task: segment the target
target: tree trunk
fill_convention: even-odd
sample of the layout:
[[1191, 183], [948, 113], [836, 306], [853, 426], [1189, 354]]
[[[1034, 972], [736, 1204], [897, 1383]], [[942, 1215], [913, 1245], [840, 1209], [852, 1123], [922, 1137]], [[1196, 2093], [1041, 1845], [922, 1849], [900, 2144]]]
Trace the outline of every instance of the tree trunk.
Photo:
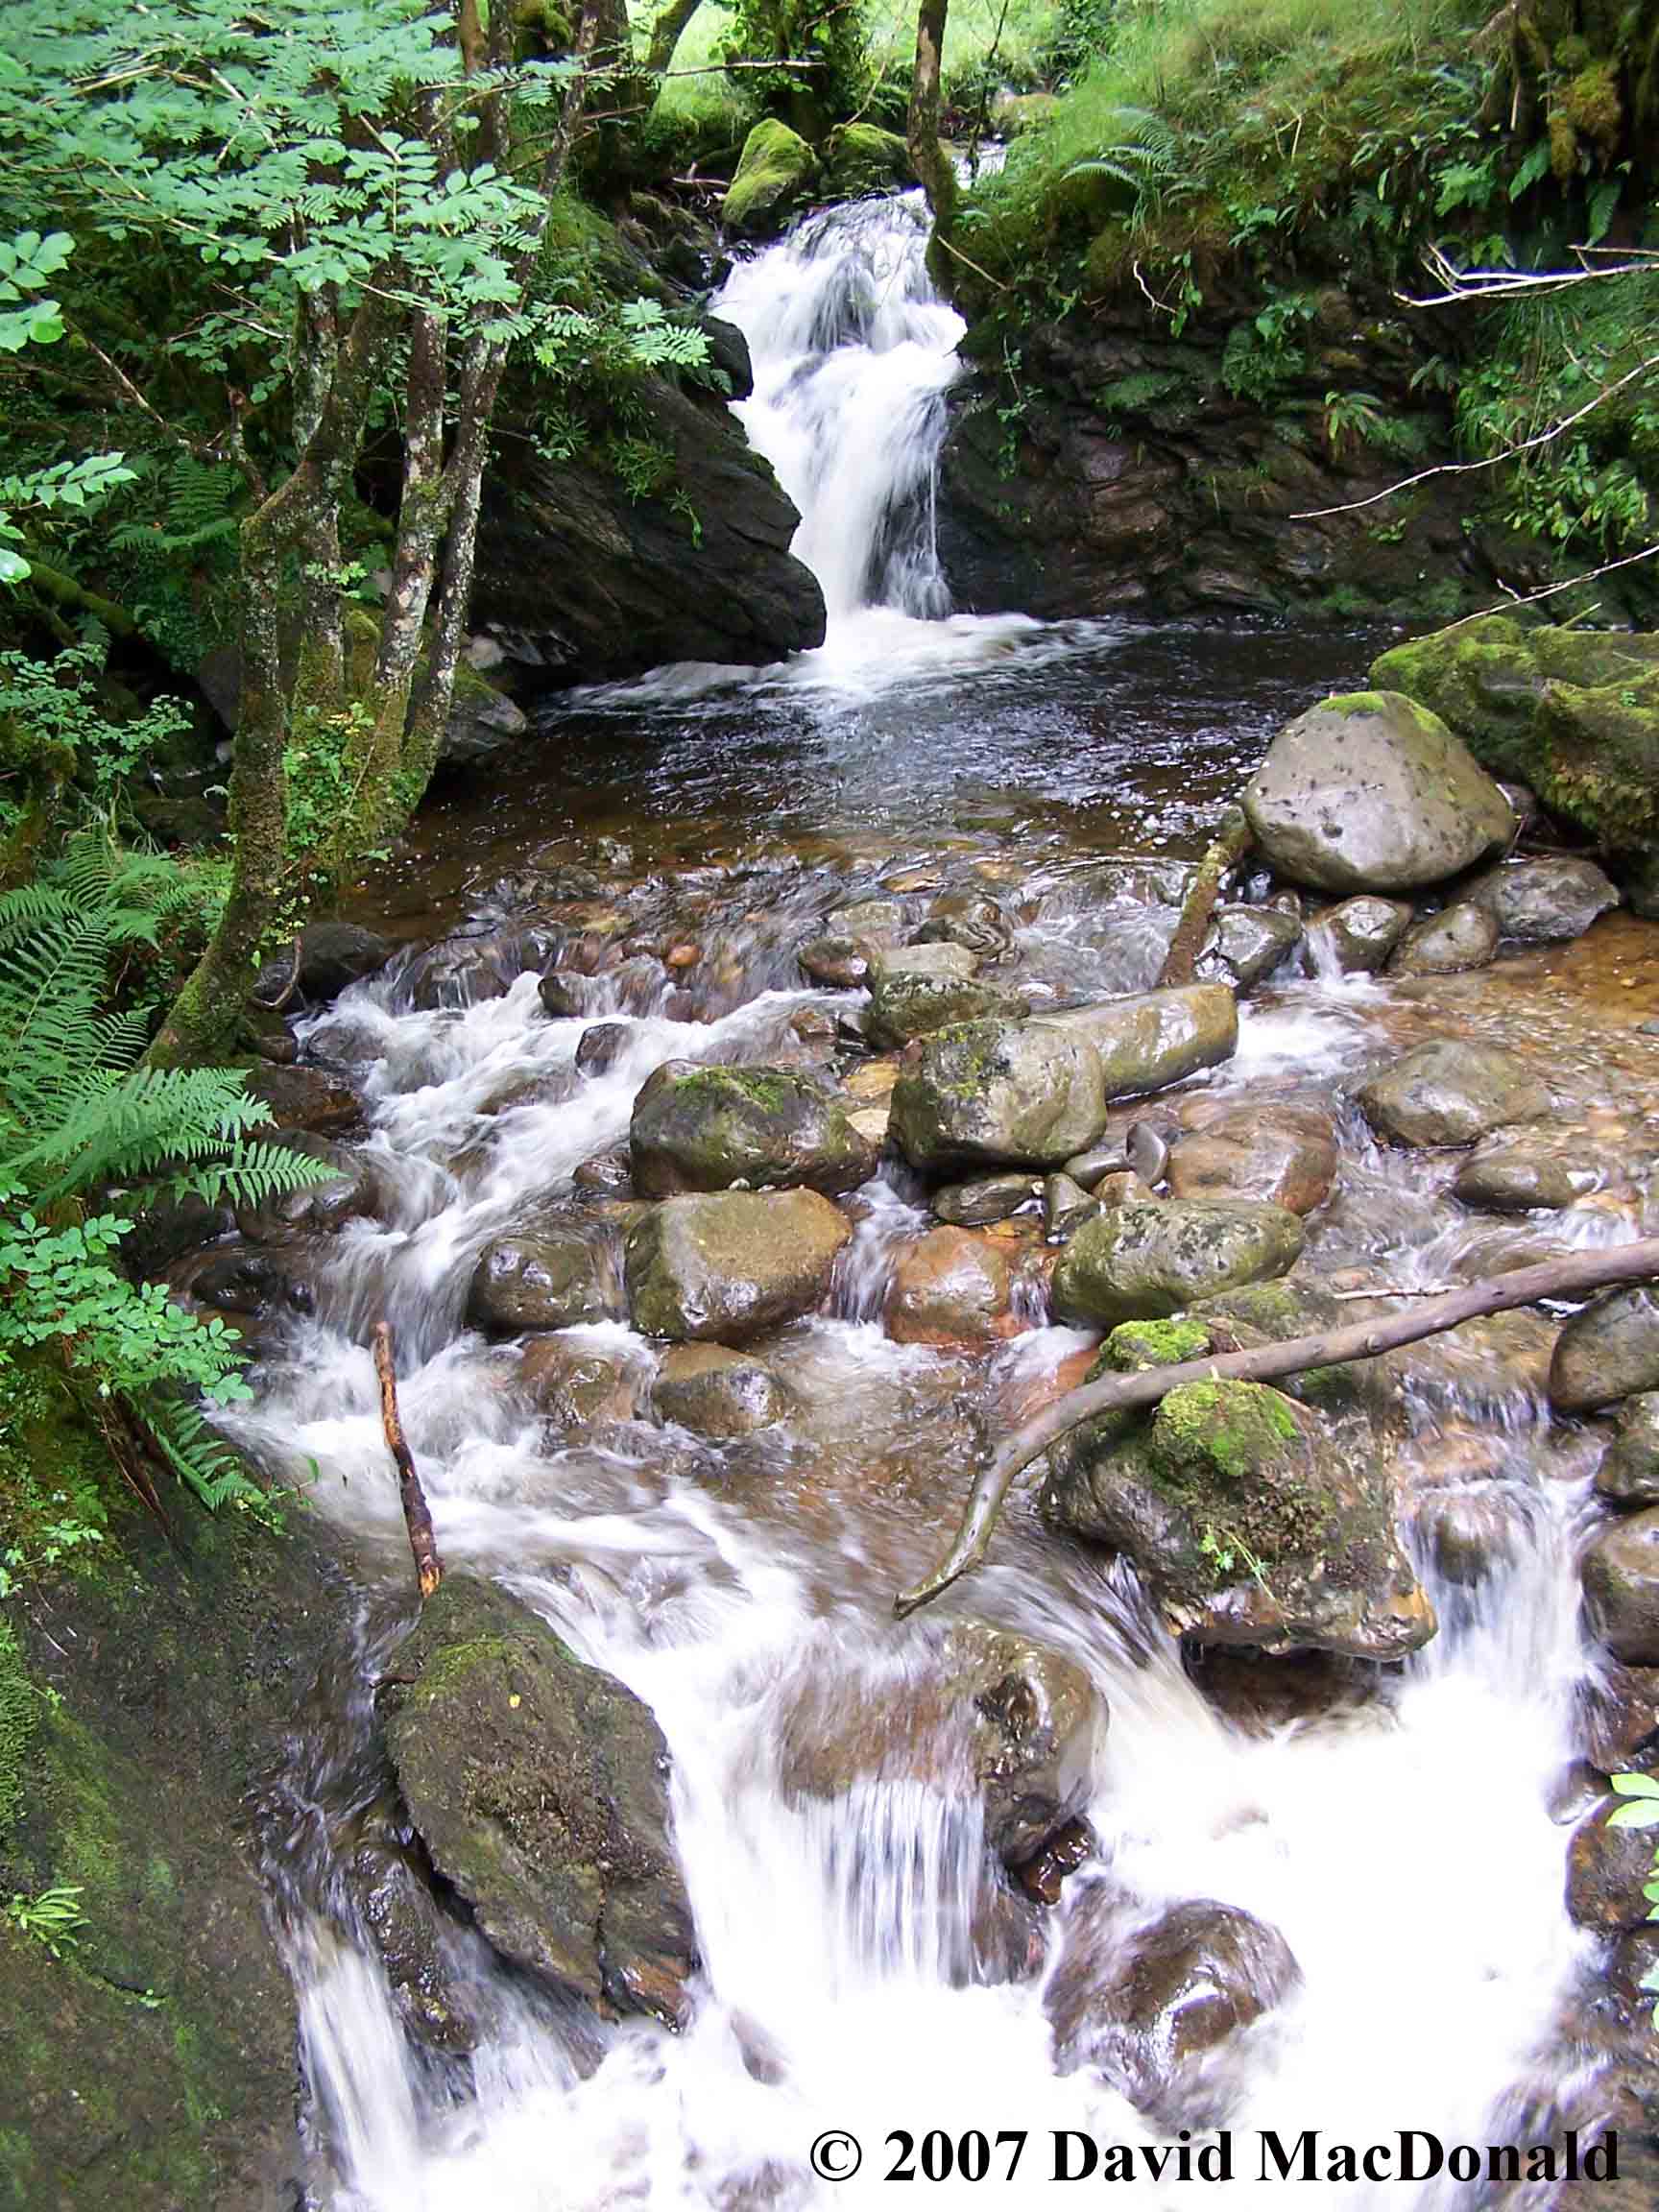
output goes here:
[[1240, 807], [1230, 808], [1216, 838], [1207, 850], [1190, 886], [1159, 978], [1159, 989], [1190, 984], [1223, 882], [1251, 846], [1249, 825]]
[[669, 66], [681, 36], [701, 5], [701, 0], [668, 0], [653, 22], [645, 68], [649, 74], [660, 77]]
[[953, 228], [957, 190], [955, 170], [940, 137], [942, 53], [950, 0], [919, 0], [915, 64], [907, 113], [906, 141], [912, 166], [925, 190], [933, 218], [933, 250], [929, 260], [938, 259], [936, 249], [946, 244]]
[[1578, 1253], [1500, 1275], [1398, 1312], [1340, 1329], [1241, 1351], [1107, 1378], [1070, 1392], [1015, 1434], [975, 1479], [955, 1541], [931, 1575], [895, 1599], [895, 1610], [902, 1617], [929, 1602], [983, 1560], [998, 1515], [1016, 1478], [1063, 1435], [1085, 1421], [1107, 1413], [1154, 1406], [1172, 1390], [1190, 1383], [1222, 1380], [1264, 1382], [1317, 1368], [1369, 1358], [1454, 1328], [1468, 1320], [1550, 1300], [1577, 1298], [1611, 1285], [1643, 1283], [1659, 1277], [1659, 1237], [1607, 1249]]

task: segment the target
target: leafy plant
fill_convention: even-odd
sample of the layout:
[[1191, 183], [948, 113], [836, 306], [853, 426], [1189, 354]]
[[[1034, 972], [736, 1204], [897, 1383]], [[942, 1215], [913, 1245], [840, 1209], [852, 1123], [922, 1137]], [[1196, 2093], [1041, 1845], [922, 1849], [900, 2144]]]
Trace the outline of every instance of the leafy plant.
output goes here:
[[87, 1924], [79, 1905], [83, 1885], [54, 1885], [32, 1896], [13, 1892], [6, 1915], [22, 1936], [42, 1945], [54, 1960], [60, 1960], [64, 1950], [77, 1947], [79, 1932]]
[[[1630, 1770], [1610, 1776], [1612, 1790], [1623, 1800], [1608, 1817], [1608, 1827], [1642, 1829], [1659, 1827], [1659, 1779], [1645, 1773]], [[1648, 1903], [1647, 1921], [1659, 1921], [1659, 1842], [1656, 1842], [1647, 1879], [1643, 1885], [1643, 1894]], [[1648, 1967], [1638, 1985], [1656, 1996], [1652, 2023], [1659, 2030], [1659, 1965]]]

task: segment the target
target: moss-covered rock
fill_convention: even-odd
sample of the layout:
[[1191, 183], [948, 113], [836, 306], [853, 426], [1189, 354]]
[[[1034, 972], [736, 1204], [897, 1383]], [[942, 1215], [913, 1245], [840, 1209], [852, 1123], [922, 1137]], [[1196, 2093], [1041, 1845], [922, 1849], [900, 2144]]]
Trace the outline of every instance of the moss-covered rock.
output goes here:
[[818, 160], [806, 141], [777, 118], [767, 118], [755, 125], [745, 142], [736, 170], [722, 204], [722, 220], [728, 229], [761, 236], [780, 228], [786, 214], [806, 195], [818, 174]]
[[965, 946], [952, 942], [934, 942], [877, 952], [870, 974], [871, 1002], [865, 1023], [872, 1042], [883, 1049], [894, 1048], [955, 1024], [1000, 1016], [1015, 1018], [1026, 1012], [1026, 1001], [977, 976], [975, 956]]
[[827, 198], [854, 198], [912, 180], [912, 171], [907, 148], [903, 137], [869, 123], [849, 122], [833, 130], [825, 145], [823, 185]]
[[1110, 1328], [1122, 1321], [1164, 1318], [1179, 1312], [1195, 1300], [1287, 1271], [1303, 1249], [1301, 1219], [1282, 1207], [1238, 1201], [1173, 1201], [1125, 1204], [1084, 1223], [1063, 1250], [1053, 1277], [1053, 1305], [1057, 1318], [1079, 1325]]
[[633, 1187], [643, 1196], [661, 1197], [687, 1191], [716, 1191], [740, 1183], [756, 1190], [802, 1185], [831, 1194], [854, 1190], [874, 1172], [878, 1149], [853, 1124], [847, 1104], [812, 1077], [791, 1069], [711, 1066], [672, 1061], [656, 1070], [636, 1097], [631, 1127]]
[[1107, 1118], [1101, 1057], [1085, 1032], [1052, 1023], [991, 1020], [955, 1023], [926, 1039], [916, 1064], [904, 1067], [892, 1094], [892, 1135], [909, 1162], [924, 1173], [941, 1177], [961, 1170], [1004, 1164], [1055, 1167], [1097, 1140]]
[[739, 1346], [818, 1307], [829, 1289], [835, 1256], [851, 1236], [851, 1225], [829, 1199], [808, 1190], [777, 1192], [691, 1194], [672, 1197], [654, 1207], [629, 1233], [624, 1258], [628, 1299], [634, 1325], [645, 1334], [681, 1341], [715, 1341]]
[[1274, 1389], [1249, 1382], [1211, 1381], [1183, 1385], [1167, 1394], [1151, 1416], [1110, 1416], [1085, 1424], [1057, 1448], [1044, 1497], [1044, 1511], [1057, 1526], [1128, 1555], [1170, 1627], [1209, 1642], [1279, 1649], [1310, 1647], [1375, 1659], [1401, 1658], [1433, 1634], [1435, 1617], [1395, 1537], [1393, 1489], [1376, 1452], [1341, 1447], [1315, 1412]]
[[1659, 840], [1659, 634], [1604, 634], [1545, 625], [1530, 628], [1511, 616], [1491, 615], [1394, 647], [1373, 664], [1372, 679], [1431, 707], [1492, 772], [1528, 784], [1550, 808], [1619, 854], [1637, 853]]
[[695, 1959], [690, 1908], [669, 1839], [666, 1748], [649, 1710], [615, 1679], [580, 1662], [535, 1614], [490, 1584], [451, 1575], [426, 1604], [379, 1696], [389, 1749], [411, 1817], [438, 1868], [468, 1900], [488, 1941], [520, 1967], [599, 2007], [681, 2020]]

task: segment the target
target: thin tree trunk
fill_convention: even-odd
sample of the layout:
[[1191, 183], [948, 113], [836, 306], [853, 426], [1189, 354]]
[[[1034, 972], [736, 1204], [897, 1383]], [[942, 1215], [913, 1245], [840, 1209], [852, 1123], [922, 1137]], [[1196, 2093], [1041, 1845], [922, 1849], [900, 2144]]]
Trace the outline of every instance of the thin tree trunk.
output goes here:
[[402, 1426], [397, 1393], [394, 1336], [390, 1324], [381, 1320], [373, 1332], [373, 1355], [380, 1391], [383, 1431], [398, 1476], [400, 1499], [421, 1599], [431, 1597], [441, 1584], [443, 1569], [430, 1512]]
[[1408, 1310], [1275, 1344], [1106, 1378], [1072, 1391], [1016, 1433], [975, 1479], [958, 1533], [941, 1563], [921, 1583], [896, 1597], [895, 1609], [902, 1618], [927, 1603], [982, 1562], [1002, 1505], [1016, 1478], [1062, 1436], [1082, 1423], [1107, 1413], [1153, 1406], [1183, 1384], [1221, 1380], [1266, 1382], [1312, 1369], [1372, 1358], [1449, 1330], [1470, 1320], [1549, 1300], [1576, 1298], [1612, 1285], [1641, 1283], [1659, 1277], [1659, 1237], [1608, 1249], [1579, 1253], [1500, 1275], [1446, 1294]]
[[946, 243], [953, 228], [957, 190], [955, 170], [940, 137], [942, 55], [950, 0], [919, 0], [915, 63], [907, 113], [906, 141], [912, 166], [925, 190], [933, 218], [933, 238], [936, 245]]
[[1190, 984], [1223, 882], [1251, 846], [1251, 831], [1241, 808], [1230, 807], [1217, 836], [1207, 850], [1190, 886], [1159, 978], [1159, 988]]
[[660, 76], [668, 68], [681, 36], [701, 5], [701, 0], [669, 0], [653, 21], [645, 67], [649, 75]]

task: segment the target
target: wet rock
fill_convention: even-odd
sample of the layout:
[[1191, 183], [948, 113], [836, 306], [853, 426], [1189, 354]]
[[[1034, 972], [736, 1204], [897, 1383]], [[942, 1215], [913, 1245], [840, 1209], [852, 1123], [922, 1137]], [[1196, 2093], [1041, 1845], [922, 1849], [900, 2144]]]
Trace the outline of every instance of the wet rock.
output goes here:
[[1046, 1235], [1051, 1242], [1064, 1241], [1085, 1221], [1100, 1210], [1100, 1201], [1062, 1171], [1046, 1178], [1043, 1195], [1043, 1214]]
[[[1202, 1327], [1209, 1354], [1243, 1350], [1324, 1333], [1353, 1321], [1356, 1308], [1337, 1299], [1315, 1283], [1303, 1280], [1264, 1280], [1193, 1303], [1183, 1322], [1163, 1327]], [[1306, 1370], [1281, 1380], [1278, 1388], [1329, 1415], [1361, 1409], [1374, 1418], [1387, 1414], [1393, 1404], [1393, 1384], [1388, 1367], [1382, 1361], [1363, 1361]]]
[[1604, 872], [1591, 860], [1570, 857], [1543, 857], [1511, 862], [1492, 871], [1470, 887], [1466, 897], [1490, 912], [1503, 936], [1528, 943], [1562, 942], [1582, 936], [1601, 914], [1618, 906], [1621, 896]]
[[1201, 984], [1155, 992], [1044, 1017], [1045, 1024], [1086, 1037], [1100, 1057], [1105, 1097], [1109, 1100], [1160, 1090], [1230, 1058], [1238, 1046], [1238, 1009], [1230, 990], [1219, 984]]
[[1366, 1084], [1358, 1094], [1360, 1107], [1379, 1137], [1408, 1147], [1469, 1144], [1501, 1125], [1542, 1119], [1551, 1109], [1549, 1095], [1521, 1061], [1500, 1048], [1477, 1043], [1447, 1039], [1424, 1044]]
[[789, 211], [805, 198], [818, 173], [818, 160], [809, 144], [780, 119], [768, 116], [754, 126], [745, 140], [734, 175], [722, 202], [721, 218], [727, 229], [760, 237], [781, 229]]
[[840, 990], [853, 990], [864, 986], [870, 972], [870, 956], [861, 944], [851, 936], [817, 938], [802, 947], [797, 956], [803, 974], [810, 981], [826, 988]]
[[1074, 1325], [1109, 1328], [1119, 1321], [1173, 1315], [1199, 1298], [1286, 1272], [1300, 1254], [1304, 1236], [1299, 1218], [1282, 1207], [1241, 1202], [1174, 1201], [1125, 1204], [1084, 1223], [1062, 1251], [1052, 1281], [1055, 1317]]
[[1206, 946], [1200, 968], [1202, 974], [1214, 973], [1244, 991], [1266, 978], [1285, 962], [1302, 940], [1303, 928], [1296, 917], [1267, 907], [1235, 906], [1216, 909], [1210, 942]]
[[1598, 1667], [1581, 1677], [1577, 1689], [1579, 1741], [1584, 1755], [1599, 1772], [1607, 1773], [1622, 1767], [1659, 1732], [1659, 1669], [1628, 1669], [1605, 1657]]
[[1049, 1023], [982, 1021], [954, 1025], [925, 1041], [915, 1065], [903, 1068], [892, 1095], [892, 1136], [914, 1167], [935, 1176], [1002, 1162], [1043, 1167], [1055, 1166], [1097, 1138], [1106, 1118], [1100, 1058], [1086, 1035]]
[[589, 986], [585, 977], [556, 970], [540, 977], [538, 994], [544, 1012], [553, 1020], [580, 1019], [585, 1012]]
[[896, 1047], [956, 1023], [974, 1022], [995, 1015], [1014, 1016], [1024, 1012], [1024, 1004], [1003, 990], [977, 981], [975, 957], [960, 944], [940, 942], [877, 953], [870, 975], [871, 1001], [866, 1020], [867, 1034], [878, 1047]]
[[517, 1373], [517, 1385], [541, 1413], [563, 1428], [586, 1428], [631, 1420], [639, 1412], [645, 1379], [641, 1360], [577, 1336], [554, 1333], [535, 1338], [523, 1348]]
[[1190, 1131], [1178, 1139], [1168, 1157], [1168, 1176], [1171, 1194], [1180, 1199], [1236, 1198], [1267, 1202], [1303, 1215], [1313, 1212], [1328, 1197], [1338, 1161], [1332, 1117], [1316, 1107], [1248, 1103], [1205, 1113]]
[[955, 1227], [987, 1226], [1011, 1217], [1031, 1201], [1039, 1187], [1029, 1174], [1015, 1174], [983, 1178], [946, 1187], [932, 1194], [932, 1211], [942, 1220]]
[[228, 1205], [212, 1205], [193, 1191], [177, 1197], [159, 1196], [148, 1204], [119, 1246], [120, 1267], [135, 1282], [154, 1280], [185, 1257], [241, 1227], [236, 1213]]
[[[395, 949], [392, 942], [372, 929], [345, 922], [324, 922], [307, 925], [301, 937], [301, 953], [296, 982], [297, 996], [312, 1005], [328, 1004], [351, 984], [377, 973], [390, 959]], [[286, 983], [289, 963], [280, 960], [262, 973], [254, 995], [264, 998], [266, 975], [275, 973]]]
[[1295, 1958], [1279, 1931], [1236, 1908], [1209, 1900], [1185, 1901], [1132, 1929], [1124, 1907], [1103, 1888], [1075, 1911], [1046, 2000], [1061, 2072], [1091, 2064], [1142, 2111], [1189, 2125], [1209, 2126], [1223, 2115], [1206, 2102], [1204, 2060], [1230, 2038], [1285, 2000], [1303, 1980]]
[[1242, 798], [1255, 838], [1276, 872], [1300, 885], [1334, 892], [1402, 892], [1441, 882], [1506, 848], [1516, 828], [1511, 808], [1495, 783], [1439, 716], [1397, 692], [1367, 692], [1329, 699], [1282, 730]]
[[442, 943], [415, 960], [401, 977], [400, 992], [412, 1008], [422, 1011], [464, 1009], [505, 996], [511, 984], [490, 939], [471, 939]]
[[1653, 1832], [1607, 1826], [1618, 1800], [1608, 1797], [1575, 1828], [1568, 1849], [1566, 1898], [1568, 1913], [1576, 1925], [1609, 1936], [1645, 1927], [1650, 1904], [1643, 1892], [1653, 1856]]
[[1648, 1509], [1615, 1520], [1599, 1531], [1585, 1551], [1581, 1566], [1586, 1619], [1592, 1633], [1621, 1661], [1632, 1667], [1659, 1666], [1659, 1509]]
[[572, 1175], [572, 1184], [579, 1190], [589, 1192], [608, 1193], [631, 1191], [631, 1164], [628, 1155], [620, 1150], [592, 1155], [577, 1166]]
[[1404, 935], [1388, 963], [1388, 973], [1398, 975], [1455, 974], [1487, 966], [1498, 950], [1499, 926], [1490, 912], [1469, 902], [1460, 902], [1413, 925]]
[[368, 1840], [357, 1848], [346, 1871], [346, 1881], [385, 1972], [401, 2022], [420, 2043], [442, 2054], [465, 2054], [474, 2050], [486, 2032], [487, 2023], [479, 2018], [478, 1991], [469, 1985], [456, 1961], [457, 1933], [406, 1854], [388, 1843]]
[[305, 1275], [306, 1261], [299, 1250], [252, 1249], [239, 1241], [213, 1248], [194, 1262], [187, 1260], [174, 1275], [175, 1283], [197, 1301], [235, 1319], [273, 1319], [284, 1314], [308, 1314], [315, 1310], [315, 1290]]
[[897, 1257], [886, 1300], [884, 1319], [888, 1335], [899, 1342], [943, 1345], [981, 1343], [1006, 1338], [1019, 1332], [1019, 1324], [1011, 1310], [1012, 1276], [1007, 1258], [994, 1242], [967, 1228], [942, 1227], [906, 1245]]
[[1434, 1615], [1396, 1539], [1392, 1485], [1376, 1451], [1341, 1442], [1319, 1415], [1274, 1389], [1242, 1382], [1206, 1382], [1181, 1385], [1149, 1415], [1109, 1415], [1082, 1425], [1055, 1447], [1042, 1509], [1054, 1525], [1127, 1556], [1168, 1625], [1204, 1643], [1243, 1644], [1270, 1650], [1310, 1647], [1376, 1660], [1400, 1659], [1434, 1633]]
[[498, 770], [531, 727], [528, 717], [513, 699], [491, 683], [464, 656], [458, 663], [450, 710], [440, 746], [439, 759], [446, 768], [474, 769], [490, 763]]
[[316, 1068], [301, 1066], [280, 1067], [262, 1062], [255, 1065], [247, 1077], [245, 1090], [270, 1107], [274, 1128], [283, 1131], [303, 1131], [317, 1136], [334, 1137], [355, 1133], [363, 1121], [359, 1099], [349, 1087]]
[[1519, 1554], [1522, 1541], [1515, 1515], [1497, 1485], [1429, 1494], [1416, 1515], [1437, 1570], [1446, 1581], [1461, 1587], [1476, 1588], [1497, 1571], [1512, 1564]]
[[868, 954], [897, 947], [905, 925], [903, 908], [898, 901], [884, 898], [874, 898], [855, 902], [833, 911], [827, 919], [831, 937], [851, 939], [865, 949]]
[[617, 1306], [606, 1253], [579, 1230], [547, 1226], [501, 1236], [486, 1244], [475, 1266], [467, 1303], [467, 1318], [471, 1325], [495, 1334], [514, 1334], [528, 1331], [554, 1331], [613, 1317]]
[[[283, 1148], [301, 1154], [330, 1171], [326, 1178], [270, 1195], [256, 1207], [238, 1209], [235, 1224], [244, 1236], [257, 1242], [282, 1241], [300, 1233], [330, 1234], [353, 1219], [375, 1217], [397, 1202], [393, 1172], [380, 1157], [298, 1131], [280, 1141]], [[132, 1238], [124, 1239], [123, 1258], [128, 1258]]]
[[653, 1407], [658, 1418], [711, 1439], [724, 1440], [751, 1433], [785, 1419], [790, 1409], [790, 1397], [771, 1369], [758, 1359], [711, 1344], [675, 1344], [664, 1356], [652, 1391]]
[[804, 1186], [831, 1194], [851, 1190], [869, 1179], [875, 1168], [878, 1149], [855, 1128], [842, 1100], [812, 1078], [794, 1070], [670, 1062], [657, 1069], [636, 1097], [630, 1127], [634, 1187], [647, 1196], [727, 1190], [736, 1183], [758, 1189]]
[[600, 1022], [587, 1026], [578, 1042], [574, 1057], [575, 1068], [583, 1074], [601, 1075], [613, 1069], [628, 1049], [635, 1033], [632, 1024], [624, 1022]]
[[646, 1706], [612, 1677], [582, 1664], [531, 1610], [489, 1585], [452, 1575], [427, 1601], [377, 1695], [390, 1755], [411, 1817], [436, 1867], [469, 1903], [485, 1938], [516, 1966], [596, 2006], [680, 2023], [688, 2011], [687, 1983], [697, 1963], [691, 1911], [670, 1841], [666, 1746]]
[[1502, 1129], [1481, 1140], [1456, 1178], [1453, 1193], [1462, 1204], [1485, 1211], [1507, 1213], [1560, 1209], [1599, 1188], [1606, 1179], [1605, 1166], [1581, 1130], [1546, 1125]]
[[963, 947], [979, 961], [994, 961], [1004, 957], [1013, 948], [1014, 926], [998, 901], [984, 894], [947, 893], [935, 899], [910, 943], [918, 945], [951, 943]]
[[1310, 925], [1307, 937], [1315, 971], [1327, 966], [1343, 974], [1380, 973], [1412, 921], [1410, 904], [1372, 896], [1358, 896], [1328, 908]]
[[1659, 1387], [1659, 1292], [1649, 1286], [1605, 1292], [1567, 1322], [1557, 1338], [1549, 1375], [1549, 1394], [1553, 1404], [1564, 1412], [1585, 1412]]
[[920, 1780], [950, 1794], [972, 1791], [983, 1803], [986, 1844], [1009, 1869], [1026, 1864], [1080, 1815], [1092, 1791], [1095, 1757], [1107, 1726], [1107, 1710], [1086, 1672], [1071, 1660], [1025, 1637], [965, 1620], [941, 1632], [926, 1671], [908, 1672], [902, 1688], [879, 1677], [826, 1680], [809, 1685], [785, 1728], [781, 1751], [783, 1785], [791, 1794], [830, 1799], [870, 1781]]
[[634, 1325], [646, 1334], [681, 1340], [747, 1343], [768, 1330], [816, 1309], [827, 1295], [835, 1256], [851, 1236], [850, 1224], [829, 1200], [814, 1191], [800, 1190], [783, 1192], [685, 1195], [661, 1201], [628, 1233], [624, 1269]]
[[1620, 1507], [1659, 1505], [1659, 1390], [1631, 1396], [1622, 1404], [1613, 1444], [1600, 1462], [1595, 1478], [1596, 1488], [1602, 1497]]

